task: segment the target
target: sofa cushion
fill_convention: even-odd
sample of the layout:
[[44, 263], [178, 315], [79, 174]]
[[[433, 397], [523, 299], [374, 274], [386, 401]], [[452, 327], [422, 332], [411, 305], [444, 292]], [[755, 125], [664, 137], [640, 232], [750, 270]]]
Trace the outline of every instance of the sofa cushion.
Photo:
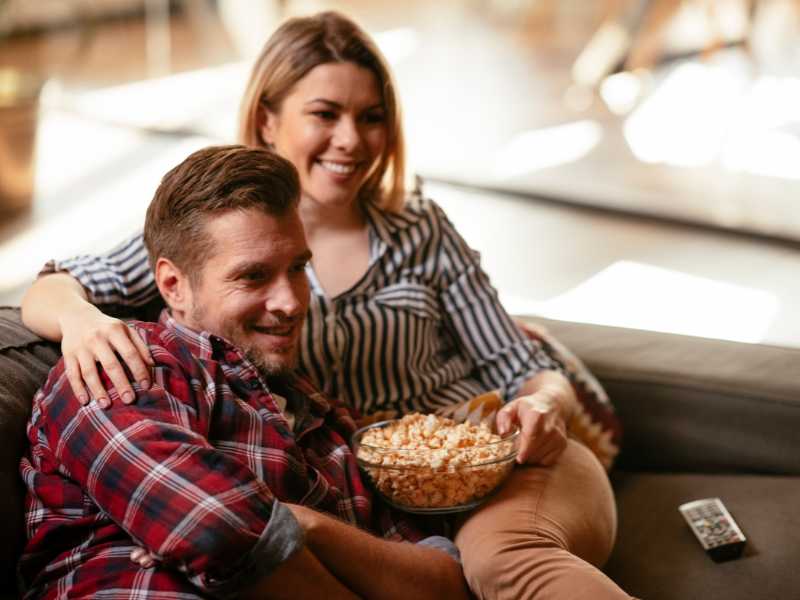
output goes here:
[[[800, 501], [800, 477], [642, 473], [614, 473], [612, 477], [619, 507], [619, 528], [616, 548], [604, 570], [630, 594], [649, 600], [705, 600], [709, 598], [724, 598], [728, 600], [750, 600], [754, 598], [795, 598], [800, 587], [800, 523], [796, 512]], [[681, 503], [707, 497], [720, 497], [747, 538], [744, 554], [740, 559], [716, 564], [705, 554], [677, 508]]]
[[800, 378], [796, 375], [800, 360], [800, 349], [741, 343], [629, 329], [537, 319], [586, 363], [605, 388], [624, 427], [625, 439], [615, 466], [619, 469], [682, 472], [725, 472], [800, 475], [800, 438], [795, 430], [800, 417]]
[[45, 379], [51, 367], [59, 358], [58, 347], [43, 340], [21, 325], [19, 309], [0, 306], [0, 437], [4, 441], [0, 446], [0, 511], [6, 524], [3, 537], [11, 543], [0, 544], [0, 589], [6, 589], [14, 580], [16, 561], [24, 538], [23, 521], [23, 508], [24, 492], [19, 473], [19, 462], [25, 447], [26, 439], [25, 433], [33, 396]]

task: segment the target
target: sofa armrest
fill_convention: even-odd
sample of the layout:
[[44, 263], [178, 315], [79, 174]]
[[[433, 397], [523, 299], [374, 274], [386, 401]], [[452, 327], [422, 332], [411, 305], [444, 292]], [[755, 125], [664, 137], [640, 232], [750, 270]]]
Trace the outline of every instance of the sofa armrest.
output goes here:
[[59, 358], [58, 346], [44, 341], [22, 325], [18, 308], [0, 307], [0, 438], [3, 442], [0, 446], [0, 513], [6, 523], [3, 534], [4, 543], [0, 545], [0, 590], [6, 589], [13, 582], [17, 558], [24, 538], [23, 523], [23, 508], [24, 492], [18, 464], [26, 446], [26, 425], [31, 409], [31, 401], [36, 391], [46, 378], [51, 367]]
[[616, 467], [623, 470], [693, 472], [729, 472], [800, 475], [800, 437], [797, 433], [800, 413], [800, 349], [740, 343], [646, 331], [551, 320], [536, 317], [531, 319], [542, 324], [585, 362], [605, 387], [623, 424], [623, 445]]

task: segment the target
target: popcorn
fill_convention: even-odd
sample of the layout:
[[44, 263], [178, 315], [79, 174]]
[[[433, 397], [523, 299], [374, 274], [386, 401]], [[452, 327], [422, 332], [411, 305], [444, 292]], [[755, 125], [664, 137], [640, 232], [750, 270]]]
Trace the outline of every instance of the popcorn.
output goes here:
[[379, 491], [395, 503], [413, 508], [445, 508], [463, 505], [485, 497], [501, 483], [513, 467], [515, 448], [513, 439], [504, 439], [490, 431], [486, 424], [457, 423], [450, 419], [431, 414], [426, 416], [418, 413], [411, 413], [399, 420], [380, 428], [368, 429], [361, 439], [357, 455]]

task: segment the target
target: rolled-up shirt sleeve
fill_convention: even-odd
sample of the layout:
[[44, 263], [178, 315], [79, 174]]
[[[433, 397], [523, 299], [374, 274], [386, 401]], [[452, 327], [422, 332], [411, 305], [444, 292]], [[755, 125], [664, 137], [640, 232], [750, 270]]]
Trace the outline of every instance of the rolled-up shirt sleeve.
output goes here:
[[[184, 573], [193, 583], [213, 596], [227, 597], [261, 578], [303, 546], [303, 531], [288, 508], [276, 501], [265, 483], [256, 477], [246, 463], [218, 450], [208, 441], [211, 413], [217, 399], [207, 394], [222, 387], [203, 380], [204, 375], [185, 370], [186, 356], [181, 362], [161, 349], [153, 352], [157, 363], [153, 386], [147, 391], [137, 390], [137, 403], [129, 406], [117, 401], [106, 411], [94, 405], [79, 406], [64, 375], [49, 383], [49, 392], [38, 394], [31, 426], [42, 443], [36, 446], [48, 449], [62, 474], [78, 482], [94, 503], [133, 538], [168, 566]], [[222, 377], [222, 373], [206, 372], [205, 377]]]
[[139, 307], [157, 298], [159, 293], [150, 267], [147, 250], [141, 233], [132, 237], [105, 254], [97, 255], [83, 255], [61, 260], [49, 260], [40, 271], [39, 276], [59, 272], [66, 272], [80, 282], [87, 292], [90, 303], [99, 306]]
[[526, 337], [501, 305], [497, 293], [480, 264], [480, 255], [469, 247], [440, 208], [434, 204], [441, 235], [441, 268], [443, 274], [440, 295], [449, 329], [457, 341], [459, 349], [474, 365], [473, 373], [488, 389], [499, 388], [507, 400], [511, 399], [526, 380], [543, 370], [553, 370], [565, 373], [563, 365], [540, 344]]

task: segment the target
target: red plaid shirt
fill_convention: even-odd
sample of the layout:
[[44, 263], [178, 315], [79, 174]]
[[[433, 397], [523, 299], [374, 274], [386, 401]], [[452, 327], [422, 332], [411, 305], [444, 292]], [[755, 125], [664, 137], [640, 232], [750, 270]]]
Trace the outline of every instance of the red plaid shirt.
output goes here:
[[[182, 328], [165, 311], [159, 324], [135, 323], [136, 330], [144, 336], [156, 363], [151, 390], [137, 389], [136, 404], [123, 405], [104, 374], [114, 405], [105, 411], [94, 403], [83, 408], [72, 393], [61, 360], [36, 396], [28, 432], [30, 451], [20, 468], [28, 490], [26, 512], [28, 543], [20, 563], [21, 581], [29, 597], [189, 598], [231, 595], [262, 576], [302, 545], [302, 530], [282, 502], [304, 504], [391, 539], [417, 541], [423, 537], [417, 528], [371, 500], [347, 442], [355, 424], [346, 408], [325, 398], [301, 378], [266, 383], [242, 353], [219, 337]], [[135, 545], [143, 546], [161, 558], [156, 568], [141, 569], [127, 558]], [[269, 387], [286, 398], [298, 422], [293, 432], [274, 401]]]

